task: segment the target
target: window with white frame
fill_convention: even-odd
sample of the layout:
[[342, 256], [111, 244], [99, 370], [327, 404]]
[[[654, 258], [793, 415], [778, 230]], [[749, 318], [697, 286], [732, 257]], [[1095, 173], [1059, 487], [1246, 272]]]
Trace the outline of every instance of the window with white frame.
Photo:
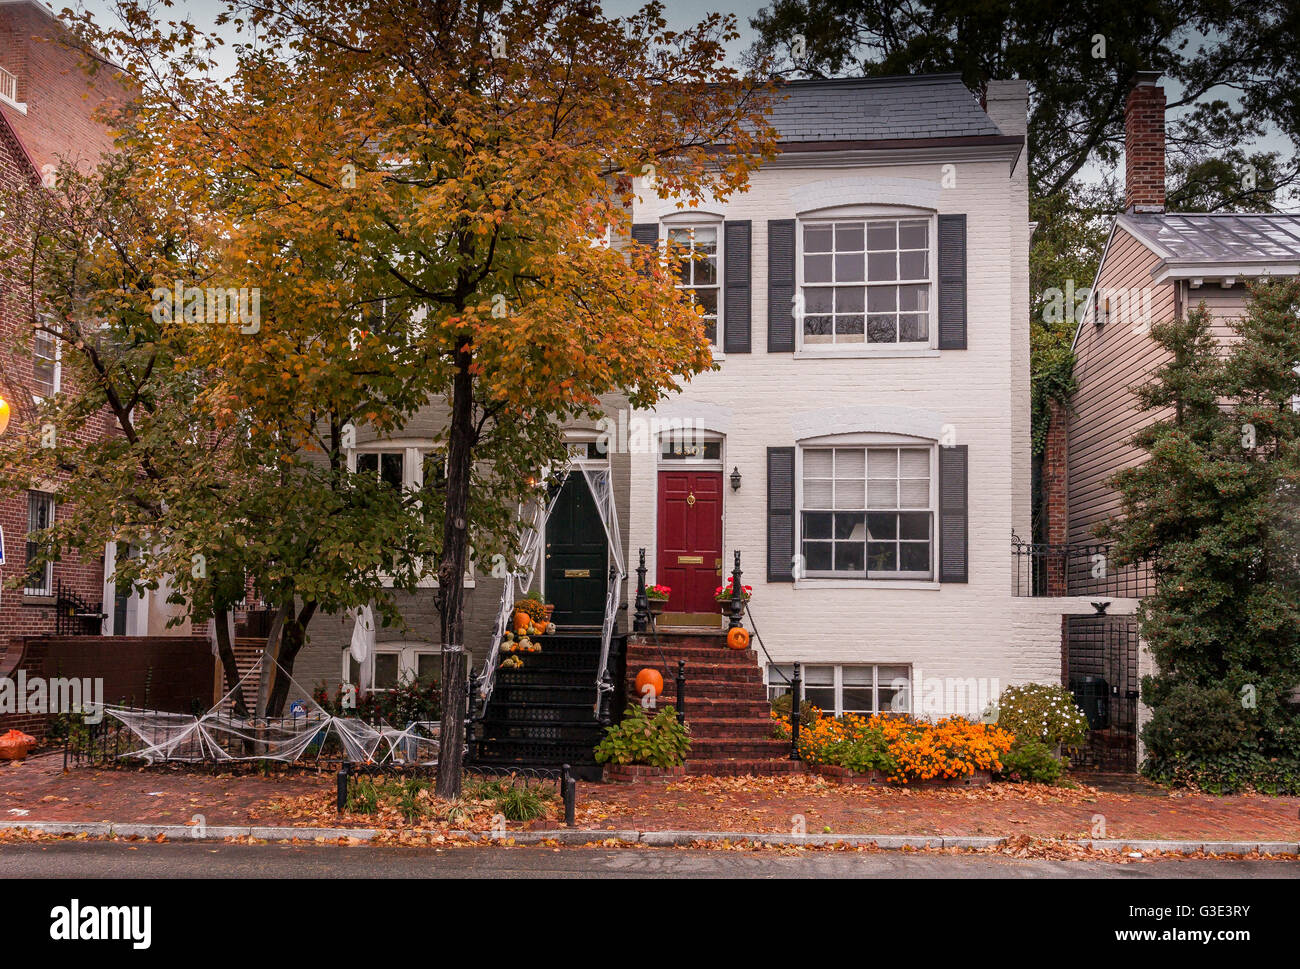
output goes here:
[[405, 450], [359, 452], [356, 456], [355, 472], [359, 474], [369, 475], [398, 489], [403, 487], [405, 480]]
[[930, 221], [927, 217], [855, 220], [809, 221], [802, 224], [802, 342], [806, 347], [875, 344], [929, 344], [931, 295]]
[[[61, 388], [61, 369], [59, 341], [56, 335], [38, 328], [33, 333], [33, 381], [38, 396], [44, 398], [57, 394]], [[42, 326], [53, 326], [49, 321], [43, 321]]]
[[933, 447], [836, 447], [806, 447], [802, 451], [800, 535], [804, 575], [813, 577], [893, 578], [930, 579], [933, 573], [934, 491], [931, 482], [934, 451]]
[[719, 309], [719, 228], [715, 225], [705, 226], [673, 226], [668, 229], [668, 242], [682, 260], [677, 288], [687, 292], [692, 304], [701, 308], [706, 331], [710, 344], [717, 344]]
[[[380, 643], [375, 646], [373, 690], [392, 690], [402, 685], [414, 683], [424, 686], [441, 681], [441, 653], [436, 647], [398, 643], [386, 644]], [[343, 675], [346, 682], [359, 684], [361, 676], [360, 666], [353, 657], [350, 650], [345, 650]]]
[[[56, 502], [54, 495], [45, 492], [32, 491], [28, 493], [28, 537], [26, 545], [27, 559], [29, 563], [41, 550], [41, 543], [31, 537], [36, 533], [52, 526], [55, 520]], [[47, 562], [29, 570], [24, 590], [25, 596], [46, 597], [54, 595], [53, 562]]]
[[[801, 666], [801, 701], [808, 701], [827, 715], [840, 716], [845, 714], [906, 713], [911, 712], [911, 668], [905, 665], [881, 665], [813, 664]], [[790, 692], [793, 675], [792, 665], [773, 665], [767, 667], [768, 698], [772, 701]]]

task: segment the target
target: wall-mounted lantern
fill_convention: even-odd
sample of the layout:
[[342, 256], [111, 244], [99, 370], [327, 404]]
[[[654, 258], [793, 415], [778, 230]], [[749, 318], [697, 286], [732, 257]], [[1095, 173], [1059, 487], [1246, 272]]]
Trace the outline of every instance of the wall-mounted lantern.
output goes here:
[[733, 466], [733, 470], [730, 475], [731, 488], [733, 492], [736, 492], [741, 488], [742, 476], [737, 466]]

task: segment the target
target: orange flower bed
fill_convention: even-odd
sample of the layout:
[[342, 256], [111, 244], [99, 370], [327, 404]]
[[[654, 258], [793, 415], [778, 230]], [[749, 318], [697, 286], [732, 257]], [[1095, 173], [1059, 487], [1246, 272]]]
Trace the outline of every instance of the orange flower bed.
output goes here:
[[[977, 770], [998, 771], [1001, 767], [1000, 756], [1011, 748], [1015, 736], [1004, 729], [954, 716], [934, 722], [899, 716], [861, 716], [850, 714], [840, 718], [822, 716], [800, 728], [799, 753], [807, 763], [833, 765], [859, 771], [878, 770], [891, 781], [902, 784], [967, 777]], [[778, 735], [788, 740], [790, 734], [789, 719], [773, 713]]]

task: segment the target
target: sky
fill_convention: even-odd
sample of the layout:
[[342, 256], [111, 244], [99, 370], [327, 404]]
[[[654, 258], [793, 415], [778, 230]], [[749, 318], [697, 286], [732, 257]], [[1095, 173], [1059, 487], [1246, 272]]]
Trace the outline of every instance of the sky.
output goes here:
[[[740, 37], [729, 45], [729, 53], [733, 64], [751, 46], [757, 34], [749, 25], [749, 20], [768, 4], [771, 0], [726, 0], [725, 5], [689, 0], [664, 0], [666, 18], [671, 26], [681, 28], [694, 24], [706, 13], [713, 10], [736, 14]], [[171, 11], [178, 17], [187, 13], [201, 27], [210, 26], [212, 20], [223, 5], [219, 0], [175, 0]], [[88, 10], [101, 21], [112, 20], [112, 0], [43, 0], [57, 10], [67, 6]], [[608, 16], [625, 16], [639, 9], [646, 0], [602, 0], [602, 7]], [[1255, 147], [1286, 153], [1290, 147], [1288, 139], [1271, 131]], [[1094, 181], [1103, 174], [1095, 163], [1090, 163], [1082, 174], [1087, 181]], [[1163, 82], [1171, 101], [1178, 96], [1178, 86], [1167, 77]], [[1233, 92], [1216, 92], [1217, 96], [1235, 99]], [[219, 59], [219, 67], [234, 61]]]

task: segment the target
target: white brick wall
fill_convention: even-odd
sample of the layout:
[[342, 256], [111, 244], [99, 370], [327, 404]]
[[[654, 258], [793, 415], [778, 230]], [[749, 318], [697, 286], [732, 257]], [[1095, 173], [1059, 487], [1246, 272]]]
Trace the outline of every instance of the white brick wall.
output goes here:
[[[753, 222], [753, 353], [726, 355], [719, 371], [699, 376], [658, 413], [676, 417], [728, 415], [724, 448], [725, 468], [739, 467], [745, 482], [737, 494], [725, 488], [724, 555], [729, 568], [733, 549], [741, 550], [746, 582], [756, 587], [751, 607], [764, 640], [775, 661], [905, 663], [924, 669], [925, 677], [993, 677], [1003, 684], [1031, 680], [1059, 683], [1061, 612], [1090, 611], [1086, 605], [1013, 598], [1010, 534], [1029, 535], [1028, 237], [1027, 186], [1023, 153], [1013, 171], [1007, 159], [928, 161], [832, 170], [822, 167], [767, 167], [754, 176], [749, 192], [710, 209]], [[886, 419], [904, 409], [934, 414], [956, 430], [956, 443], [970, 446], [970, 584], [912, 584], [913, 588], [884, 588], [840, 582], [834, 587], [766, 582], [766, 448], [796, 444], [792, 423], [807, 424], [812, 411], [852, 409]], [[767, 220], [796, 217], [799, 204], [847, 205], [885, 202], [881, 187], [908, 186], [906, 205], [926, 195], [917, 183], [931, 184], [939, 212], [968, 215], [968, 349], [893, 358], [814, 359], [766, 353]], [[622, 524], [632, 550], [645, 546], [652, 580], [655, 575], [657, 466], [655, 454], [632, 455], [630, 519]], [[663, 208], [653, 197], [633, 213], [633, 222], [653, 221]], [[944, 163], [955, 163], [955, 186], [940, 189]], [[846, 194], [828, 197], [825, 184], [837, 185]]]

